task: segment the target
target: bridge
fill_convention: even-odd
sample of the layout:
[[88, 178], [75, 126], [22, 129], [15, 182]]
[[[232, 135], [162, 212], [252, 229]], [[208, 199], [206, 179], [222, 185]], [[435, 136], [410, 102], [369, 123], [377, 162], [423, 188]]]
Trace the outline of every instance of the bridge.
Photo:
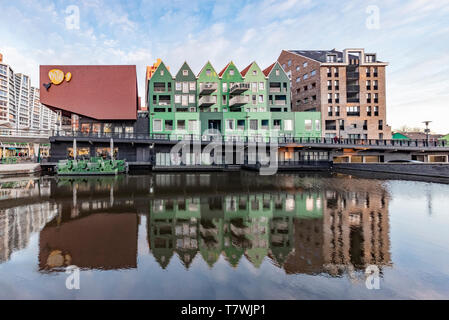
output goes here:
[[49, 138], [53, 135], [53, 130], [42, 130], [24, 129], [4, 128], [0, 128], [0, 142], [5, 143], [31, 143], [42, 144], [50, 142]]
[[65, 131], [57, 131], [54, 135], [49, 137], [50, 142], [59, 141], [72, 141], [75, 139], [80, 142], [84, 141], [89, 142], [111, 142], [111, 138], [114, 143], [134, 143], [154, 145], [161, 144], [170, 145], [174, 145], [180, 142], [189, 143], [198, 143], [202, 145], [206, 145], [211, 143], [220, 144], [238, 144], [251, 145], [263, 143], [267, 145], [276, 144], [280, 147], [309, 148], [336, 150], [341, 149], [369, 150], [378, 151], [388, 151], [392, 152], [397, 151], [418, 151], [422, 152], [429, 151], [438, 151], [449, 152], [449, 146], [446, 141], [428, 140], [366, 139], [347, 139], [300, 137], [274, 137], [238, 136], [200, 135], [159, 134], [137, 133], [89, 133]]

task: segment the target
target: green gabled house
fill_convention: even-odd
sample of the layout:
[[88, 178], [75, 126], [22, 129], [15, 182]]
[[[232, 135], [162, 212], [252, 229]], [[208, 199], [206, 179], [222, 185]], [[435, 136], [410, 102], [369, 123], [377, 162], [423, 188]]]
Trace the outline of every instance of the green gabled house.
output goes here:
[[174, 80], [174, 104], [176, 112], [197, 112], [197, 80], [195, 75], [187, 63], [185, 61], [177, 73]]
[[173, 89], [173, 78], [169, 70], [163, 62], [161, 61], [152, 75], [148, 80], [148, 104], [150, 113], [155, 112], [174, 112]]
[[399, 132], [396, 132], [392, 134], [392, 139], [395, 140], [410, 140], [410, 138], [404, 134], [403, 134]]
[[208, 61], [203, 67], [197, 76], [197, 106], [199, 111], [206, 112], [221, 112], [221, 98], [220, 79], [217, 73], [210, 62]]
[[268, 105], [269, 111], [276, 112], [291, 112], [290, 82], [290, 80], [281, 65], [277, 61], [271, 65], [263, 71], [263, 72], [267, 79], [267, 84], [266, 88], [268, 99]]
[[264, 112], [268, 111], [266, 102], [267, 100], [267, 93], [266, 86], [267, 80], [263, 72], [260, 68], [255, 61], [241, 71], [241, 74], [244, 79], [244, 83], [246, 83], [249, 88], [244, 93], [245, 96], [247, 96], [248, 103], [241, 108], [241, 111], [252, 112]]
[[247, 95], [243, 95], [249, 88], [249, 84], [244, 82], [241, 74], [233, 62], [231, 61], [223, 68], [219, 75], [221, 82], [221, 89], [222, 97], [221, 95], [222, 109], [223, 112], [230, 111], [241, 111], [243, 106], [249, 102], [249, 98]]

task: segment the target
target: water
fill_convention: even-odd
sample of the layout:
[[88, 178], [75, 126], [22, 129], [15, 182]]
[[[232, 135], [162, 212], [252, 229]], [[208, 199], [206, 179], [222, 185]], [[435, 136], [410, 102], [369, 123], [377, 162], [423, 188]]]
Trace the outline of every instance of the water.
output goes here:
[[[181, 173], [110, 177], [68, 178], [45, 177], [4, 179], [0, 183], [0, 298], [95, 299], [319, 299], [449, 298], [449, 185], [445, 184], [391, 180], [364, 179], [343, 175], [287, 174], [265, 177], [246, 172], [233, 173]], [[76, 264], [80, 269], [80, 290], [67, 290], [65, 268]], [[379, 289], [367, 289], [366, 266], [375, 265], [379, 271]], [[374, 281], [367, 281], [373, 288]]]

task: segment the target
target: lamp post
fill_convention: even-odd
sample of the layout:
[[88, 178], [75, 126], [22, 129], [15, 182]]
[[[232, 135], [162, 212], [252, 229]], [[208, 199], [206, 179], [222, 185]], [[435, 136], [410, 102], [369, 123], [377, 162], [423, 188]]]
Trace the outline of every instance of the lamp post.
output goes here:
[[425, 132], [426, 134], [426, 140], [428, 146], [429, 140], [429, 132], [430, 134], [429, 124], [433, 121], [423, 121], [423, 122], [426, 126]]

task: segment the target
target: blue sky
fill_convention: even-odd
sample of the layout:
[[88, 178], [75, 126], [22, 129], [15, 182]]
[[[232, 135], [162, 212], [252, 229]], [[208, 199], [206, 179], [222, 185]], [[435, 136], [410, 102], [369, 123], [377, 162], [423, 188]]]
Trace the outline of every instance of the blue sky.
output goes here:
[[[241, 70], [254, 59], [263, 68], [276, 60], [282, 49], [325, 49], [364, 48], [369, 52], [377, 52], [379, 60], [390, 62], [387, 72], [387, 122], [395, 128], [405, 125], [422, 127], [421, 120], [432, 120], [431, 128], [438, 132], [449, 133], [449, 0], [328, 1], [294, 0], [279, 1], [271, 0], [224, 0], [215, 2], [210, 0], [157, 0], [124, 1], [112, 0], [51, 1], [19, 0], [0, 0], [1, 16], [0, 23], [0, 50], [6, 62], [12, 65], [15, 71], [31, 74], [35, 86], [38, 80], [38, 65], [43, 64], [136, 64], [138, 69], [139, 93], [143, 95], [145, 66], [151, 64], [160, 56], [175, 72], [186, 59], [194, 71], [198, 72], [204, 63], [209, 59], [218, 70], [232, 59]], [[379, 9], [379, 28], [368, 28], [366, 22], [370, 15], [366, 10], [371, 4]], [[66, 11], [73, 4], [79, 8], [79, 30], [67, 27], [66, 20], [74, 11]]]

